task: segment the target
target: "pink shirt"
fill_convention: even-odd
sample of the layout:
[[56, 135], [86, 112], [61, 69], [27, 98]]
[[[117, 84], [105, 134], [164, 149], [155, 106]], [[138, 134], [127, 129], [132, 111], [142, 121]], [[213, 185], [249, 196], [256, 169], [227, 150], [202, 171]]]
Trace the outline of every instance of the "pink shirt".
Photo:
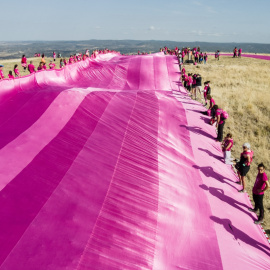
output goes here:
[[33, 64], [29, 64], [28, 67], [28, 71], [29, 69], [30, 74], [35, 72], [35, 66]]
[[220, 121], [219, 124], [221, 124], [225, 121], [223, 121], [221, 115], [223, 111], [222, 109], [217, 109], [216, 112], [216, 118], [219, 114], [220, 117]]
[[21, 63], [25, 63], [26, 65], [27, 61], [27, 58], [25, 57], [23, 57], [21, 61]]
[[42, 68], [44, 70], [48, 69], [47, 68], [45, 64], [44, 64]]
[[210, 108], [211, 108], [215, 105], [215, 101], [212, 97], [210, 100]]
[[5, 78], [4, 75], [3, 70], [0, 70], [0, 79], [4, 79]]
[[[233, 146], [233, 140], [231, 137], [230, 139], [226, 139], [224, 143], [224, 145], [222, 150], [223, 152], [226, 151], [230, 151]], [[227, 146], [231, 143], [230, 147], [227, 149], [226, 150]]]
[[54, 63], [50, 63], [49, 66], [50, 69], [54, 69], [55, 68], [55, 64]]
[[16, 68], [14, 70], [15, 75], [20, 76], [19, 70], [20, 69]]
[[14, 76], [10, 74], [8, 74], [9, 79], [14, 79]]
[[193, 80], [193, 79], [190, 75], [188, 78], [188, 85], [191, 85]]
[[263, 190], [264, 189], [266, 185], [266, 181], [268, 180], [266, 173], [265, 172], [261, 174], [259, 173], [258, 173], [254, 186], [252, 191], [253, 191], [254, 194], [258, 195], [262, 195], [265, 193], [263, 192], [258, 192], [258, 188], [259, 189]]

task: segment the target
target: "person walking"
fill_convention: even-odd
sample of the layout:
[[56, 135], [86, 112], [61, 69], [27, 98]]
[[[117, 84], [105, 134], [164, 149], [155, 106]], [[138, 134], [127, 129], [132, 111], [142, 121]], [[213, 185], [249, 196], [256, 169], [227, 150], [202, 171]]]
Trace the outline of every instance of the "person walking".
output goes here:
[[257, 212], [259, 209], [259, 215], [258, 220], [257, 220], [253, 223], [258, 224], [259, 224], [263, 222], [264, 216], [264, 212], [263, 201], [264, 193], [269, 187], [268, 179], [266, 174], [265, 171], [265, 165], [262, 163], [261, 162], [258, 166], [258, 172], [254, 186], [252, 191], [253, 193], [253, 199], [255, 204], [254, 208], [249, 208], [249, 211], [253, 212]]

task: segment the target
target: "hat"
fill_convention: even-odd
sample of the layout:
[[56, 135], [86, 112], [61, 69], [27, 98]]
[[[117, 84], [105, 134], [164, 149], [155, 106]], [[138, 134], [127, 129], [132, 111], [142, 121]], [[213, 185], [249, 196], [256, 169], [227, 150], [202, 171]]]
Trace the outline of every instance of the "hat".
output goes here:
[[4, 67], [4, 65], [0, 65], [0, 67]]

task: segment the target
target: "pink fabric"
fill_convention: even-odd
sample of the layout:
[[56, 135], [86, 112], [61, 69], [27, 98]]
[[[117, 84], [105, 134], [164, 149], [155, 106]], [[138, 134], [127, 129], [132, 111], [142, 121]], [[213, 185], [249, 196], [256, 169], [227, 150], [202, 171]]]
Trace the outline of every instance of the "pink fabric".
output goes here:
[[179, 81], [179, 69], [177, 58], [160, 53], [148, 55], [124, 56], [117, 54], [105, 54], [70, 65], [60, 70], [48, 70], [12, 80], [0, 81], [0, 123], [1, 127], [0, 156], [0, 270], [34, 270], [135, 269], [214, 269], [268, 269], [270, 264], [269, 246], [262, 232], [253, 222], [255, 214], [249, 212], [250, 202], [246, 194], [239, 195], [236, 184], [237, 178], [231, 169], [218, 158], [223, 156], [220, 147], [213, 139], [216, 135], [213, 127], [204, 123], [209, 117], [201, 115], [202, 105], [190, 99]]
[[[241, 54], [241, 57], [246, 57], [259, 59], [264, 60], [270, 60], [270, 55], [265, 55], [249, 54]], [[225, 54], [220, 54], [220, 56], [233, 56], [233, 54], [227, 54], [223, 53]], [[209, 53], [211, 54], [207, 54], [210, 55], [215, 55], [213, 54]]]

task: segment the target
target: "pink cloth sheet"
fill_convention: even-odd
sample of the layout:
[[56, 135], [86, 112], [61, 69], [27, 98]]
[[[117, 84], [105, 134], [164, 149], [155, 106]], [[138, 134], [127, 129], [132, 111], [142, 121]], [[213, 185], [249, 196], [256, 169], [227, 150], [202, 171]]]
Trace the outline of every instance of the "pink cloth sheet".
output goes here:
[[[270, 55], [265, 55], [249, 54], [241, 54], [241, 57], [246, 57], [259, 59], [266, 60], [270, 60]], [[221, 53], [220, 56], [233, 56], [233, 54], [231, 54]], [[215, 55], [213, 54], [207, 54], [210, 55]]]
[[239, 194], [236, 189], [236, 177], [230, 166], [224, 164], [219, 144], [214, 141], [215, 133], [213, 127], [207, 124], [208, 118], [198, 112], [205, 109], [198, 103], [190, 99], [179, 81], [180, 75], [177, 58], [160, 53], [146, 56], [123, 56], [116, 54], [107, 54], [73, 64], [61, 70], [48, 70], [10, 81], [0, 81], [0, 270], [24, 270], [143, 269], [270, 269], [270, 254], [269, 245], [260, 228], [253, 223], [255, 216], [246, 209], [251, 205], [247, 194]]

